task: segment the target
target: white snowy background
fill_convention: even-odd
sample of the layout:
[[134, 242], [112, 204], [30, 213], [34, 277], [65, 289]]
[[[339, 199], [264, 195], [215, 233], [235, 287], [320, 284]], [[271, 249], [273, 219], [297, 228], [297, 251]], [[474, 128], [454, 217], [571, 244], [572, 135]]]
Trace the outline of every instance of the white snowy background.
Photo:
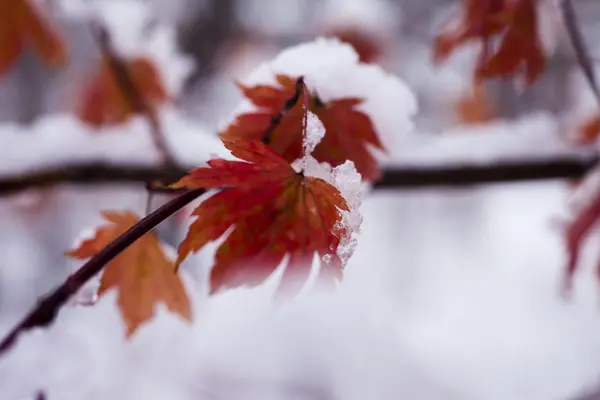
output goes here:
[[[24, 334], [14, 349], [0, 360], [0, 399], [26, 400], [43, 391], [49, 399], [419, 399], [530, 400], [569, 399], [595, 386], [600, 378], [600, 290], [594, 271], [599, 251], [596, 243], [587, 248], [572, 299], [565, 301], [559, 292], [565, 256], [558, 219], [567, 218], [573, 190], [566, 182], [498, 184], [456, 189], [378, 190], [364, 195], [362, 231], [338, 293], [302, 297], [277, 310], [270, 303], [271, 286], [234, 290], [206, 299], [206, 275], [212, 248], [186, 261], [183, 271], [193, 304], [195, 322], [190, 325], [159, 307], [156, 318], [127, 342], [113, 292], [91, 307], [73, 306], [63, 309], [53, 327]], [[436, 70], [430, 65], [429, 48], [408, 39], [394, 46], [394, 33], [408, 33], [415, 8], [408, 1], [392, 4], [382, 0], [279, 2], [251, 0], [238, 7], [245, 29], [277, 37], [299, 37], [295, 44], [306, 40], [306, 32], [324, 25], [349, 21], [379, 33], [390, 48], [382, 64], [400, 80], [375, 67], [356, 68], [355, 54], [347, 47], [326, 41], [298, 59], [289, 51], [268, 64], [274, 70], [312, 74], [318, 91], [334, 96], [353, 90], [375, 100], [366, 106], [391, 149], [390, 165], [442, 165], [465, 162], [478, 163], [569, 154], [587, 156], [564, 140], [573, 115], [590, 115], [595, 105], [577, 69], [569, 77], [575, 96], [561, 114], [541, 107], [514, 118], [468, 128], [456, 126], [449, 112], [452, 103], [467, 86], [472, 56], [468, 51]], [[67, 33], [73, 61], [66, 71], [32, 70], [35, 56], [27, 55], [0, 84], [0, 175], [6, 176], [72, 161], [100, 161], [154, 164], [158, 159], [141, 117], [124, 126], [94, 132], [69, 114], [69, 94], [97, 58], [91, 38], [85, 36], [85, 17], [105, 17], [121, 52], [149, 54], [158, 63], [171, 91], [178, 94], [193, 65], [175, 48], [175, 26], [186, 21], [186, 10], [203, 9], [210, 1], [156, 0], [150, 2], [61, 0], [53, 8]], [[81, 232], [100, 223], [99, 209], [130, 209], [143, 214], [147, 195], [141, 186], [63, 186], [22, 192], [0, 200], [0, 334], [4, 334], [45, 293], [81, 264], [63, 257]], [[215, 133], [241, 105], [233, 79], [255, 82], [267, 78], [262, 65], [253, 75], [249, 73], [278, 54], [282, 47], [261, 38], [236, 46], [219, 58], [219, 68], [201, 88], [187, 95], [182, 109], [162, 109], [160, 120], [175, 155], [183, 164], [200, 165], [213, 155], [226, 155]], [[34, 100], [23, 93], [24, 77], [33, 74], [43, 89], [43, 112], [27, 124], [22, 109]], [[164, 240], [175, 245], [186, 229], [180, 220], [165, 223], [157, 230]], [[160, 21], [151, 35], [139, 35], [148, 17]], [[354, 65], [340, 76], [326, 69]], [[444, 18], [446, 1], [434, 21]], [[392, 8], [399, 18], [390, 18]]]

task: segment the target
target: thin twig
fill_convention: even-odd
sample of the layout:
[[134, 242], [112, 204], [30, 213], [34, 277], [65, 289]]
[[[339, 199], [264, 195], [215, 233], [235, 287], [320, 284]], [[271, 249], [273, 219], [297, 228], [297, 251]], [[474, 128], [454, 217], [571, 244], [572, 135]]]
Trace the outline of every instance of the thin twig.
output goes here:
[[44, 327], [52, 323], [61, 307], [67, 303], [68, 299], [77, 293], [88, 281], [102, 270], [104, 266], [137, 240], [157, 226], [161, 222], [203, 194], [206, 190], [200, 189], [192, 189], [165, 204], [137, 223], [107, 246], [66, 279], [66, 281], [41, 299], [38, 303], [3, 339], [0, 343], [0, 355], [12, 347], [20, 334], [35, 327]]
[[[471, 164], [467, 163], [426, 166], [409, 166], [387, 167], [383, 169], [382, 179], [374, 185], [374, 189], [387, 189], [391, 190], [412, 189], [423, 187], [455, 187], [491, 183], [580, 178], [599, 163], [597, 155], [587, 157], [558, 157], [549, 159], [498, 161], [488, 164]], [[0, 177], [0, 197], [15, 194], [25, 190], [43, 188], [60, 184], [77, 185], [122, 184], [143, 186], [154, 193], [177, 194], [186, 190], [149, 185], [144, 182], [157, 181], [170, 183], [178, 180], [194, 167], [166, 167], [138, 166], [129, 164], [75, 163], [56, 167], [47, 167], [41, 170]]]
[[168, 166], [173, 166], [178, 165], [170, 150], [156, 113], [140, 93], [133, 80], [124, 61], [117, 55], [112, 46], [110, 34], [102, 24], [95, 22], [91, 24], [92, 32], [103, 56], [107, 60], [113, 74], [114, 78], [124, 97], [135, 112], [144, 115], [148, 122], [153, 143], [161, 158], [161, 163]]
[[600, 107], [600, 92], [594, 71], [593, 61], [590, 55], [578, 25], [576, 14], [571, 0], [562, 0], [561, 5], [564, 19], [568, 34], [574, 49], [577, 60]]

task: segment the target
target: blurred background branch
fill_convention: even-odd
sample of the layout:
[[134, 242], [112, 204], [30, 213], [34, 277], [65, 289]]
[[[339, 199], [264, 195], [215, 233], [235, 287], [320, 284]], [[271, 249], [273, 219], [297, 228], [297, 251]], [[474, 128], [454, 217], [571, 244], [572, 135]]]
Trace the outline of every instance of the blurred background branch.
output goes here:
[[[578, 179], [598, 164], [598, 157], [558, 157], [549, 159], [500, 161], [489, 164], [456, 163], [436, 166], [390, 166], [383, 168], [383, 178], [374, 185], [374, 189], [412, 189], [421, 187], [444, 186], [448, 187], [507, 182], [559, 179]], [[172, 166], [167, 167], [124, 164], [92, 163], [74, 163], [57, 167], [47, 167], [41, 170], [0, 177], [0, 196], [10, 195], [21, 191], [63, 184], [78, 185], [123, 184], [141, 184], [154, 181], [171, 183], [179, 179], [194, 167]]]

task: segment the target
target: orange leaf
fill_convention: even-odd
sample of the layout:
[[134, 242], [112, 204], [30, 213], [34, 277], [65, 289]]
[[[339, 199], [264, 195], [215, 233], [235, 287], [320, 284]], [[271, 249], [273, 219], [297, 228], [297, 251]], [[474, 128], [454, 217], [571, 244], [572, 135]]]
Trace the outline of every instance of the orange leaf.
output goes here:
[[489, 122], [495, 118], [495, 113], [483, 85], [480, 83], [475, 85], [472, 92], [460, 98], [456, 105], [456, 113], [461, 124], [468, 125], [479, 124]]
[[519, 0], [511, 10], [510, 19], [500, 47], [495, 54], [478, 67], [477, 72], [478, 77], [483, 78], [498, 77], [505, 78], [516, 73], [522, 65], [525, 69], [525, 77], [527, 86], [533, 84], [543, 72], [546, 60], [538, 33], [538, 28], [535, 4], [536, 0]]
[[[478, 58], [475, 74], [476, 79], [480, 79], [496, 77], [504, 78], [518, 73], [522, 66], [525, 70], [525, 81], [528, 86], [536, 81], [543, 71], [546, 59], [539, 36], [536, 9], [537, 0], [463, 0], [463, 16], [457, 29], [445, 32], [437, 37], [434, 47], [434, 60], [439, 63], [443, 61], [458, 47], [472, 40], [480, 41], [482, 46], [481, 52]], [[500, 39], [500, 46], [493, 45]]]
[[[163, 301], [167, 308], [187, 319], [191, 319], [190, 304], [182, 282], [176, 272], [173, 261], [166, 256], [155, 233], [151, 232], [145, 235], [126, 249], [113, 260], [107, 264], [101, 277], [98, 294], [101, 295], [108, 290], [114, 288], [118, 289], [118, 304], [130, 335], [143, 323], [153, 316], [155, 305]], [[79, 247], [68, 252], [68, 256], [78, 259], [86, 259], [94, 256], [138, 221], [137, 216], [131, 212], [106, 211], [101, 213], [110, 224], [99, 227], [94, 238], [83, 241]]]
[[201, 203], [192, 214], [199, 217], [193, 222], [184, 241], [180, 245], [177, 263], [182, 262], [190, 252], [196, 252], [207, 244], [230, 232], [217, 251], [210, 278], [212, 291], [244, 285], [257, 285], [266, 279], [282, 261], [285, 255], [290, 257], [282, 279], [282, 286], [279, 293], [294, 295], [301, 289], [309, 274], [314, 254], [331, 257], [331, 261], [321, 266], [328, 271], [320, 276], [332, 281], [341, 278], [342, 263], [336, 253], [341, 236], [347, 233], [345, 228], [339, 228], [335, 226], [341, 219], [340, 210], [349, 210], [346, 202], [337, 189], [320, 178], [308, 177], [294, 170], [291, 165], [268, 146], [259, 141], [223, 141], [235, 156], [246, 161], [210, 160], [208, 168], [198, 168], [173, 186], [178, 187], [222, 188], [219, 192]]
[[576, 140], [579, 144], [584, 145], [589, 145], [597, 142], [600, 135], [600, 115], [597, 115], [592, 118], [587, 120], [578, 127]]
[[47, 63], [52, 66], [62, 65], [66, 59], [66, 49], [62, 40], [53, 28], [44, 21], [40, 12], [29, 0], [5, 0], [0, 2], [0, 18], [2, 22], [0, 26], [0, 74], [5, 73], [16, 60], [25, 47], [29, 46]]
[[[356, 108], [363, 101], [353, 98], [344, 98], [323, 103], [315, 93], [309, 93], [309, 108], [322, 122], [326, 131], [325, 136], [312, 153], [313, 157], [321, 162], [326, 162], [335, 167], [349, 160], [354, 162], [357, 170], [364, 179], [372, 181], [379, 179], [381, 173], [378, 163], [369, 150], [368, 144], [383, 151], [383, 146], [379, 139], [369, 116]], [[261, 139], [272, 119], [283, 109], [285, 101], [294, 95], [296, 79], [283, 75], [277, 75], [278, 86], [260, 85], [249, 87], [239, 84], [242, 93], [260, 110], [239, 115], [221, 134], [222, 138], [228, 140], [236, 139], [255, 140]], [[301, 99], [294, 107], [287, 112], [270, 136], [270, 144], [274, 151], [290, 163], [302, 156], [302, 119], [304, 115]]]
[[[133, 115], [145, 111], [135, 109], [129, 98], [117, 81], [108, 60], [104, 59], [101, 63], [99, 70], [91, 79], [85, 87], [81, 94], [81, 99], [76, 113], [81, 120], [97, 127], [104, 125], [120, 124], [129, 120]], [[126, 69], [137, 91], [144, 101], [152, 110], [157, 106], [167, 101], [169, 97], [163, 84], [158, 70], [149, 59], [139, 57], [125, 62]]]

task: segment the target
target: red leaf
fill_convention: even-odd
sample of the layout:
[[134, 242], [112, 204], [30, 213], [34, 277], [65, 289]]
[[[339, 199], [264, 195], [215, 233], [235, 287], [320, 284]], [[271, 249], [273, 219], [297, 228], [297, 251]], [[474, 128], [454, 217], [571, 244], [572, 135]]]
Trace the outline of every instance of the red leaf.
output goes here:
[[[316, 93], [309, 93], [309, 110], [318, 116], [326, 130], [325, 136], [313, 151], [312, 156], [321, 162], [327, 162], [335, 167], [349, 160], [353, 161], [358, 171], [364, 179], [372, 181], [379, 179], [381, 172], [378, 163], [369, 150], [368, 144], [383, 151], [383, 146], [379, 139], [369, 116], [356, 108], [363, 101], [355, 98], [349, 98], [334, 100], [324, 103], [319, 99]], [[296, 79], [288, 76], [277, 75], [278, 86], [260, 85], [249, 87], [238, 84], [243, 94], [260, 110], [239, 115], [221, 134], [222, 138], [228, 140], [236, 139], [253, 140], [260, 140], [274, 117], [284, 108], [284, 103], [295, 94]], [[287, 112], [270, 136], [270, 144], [274, 151], [290, 163], [302, 156], [302, 119], [304, 115], [301, 100]]]
[[[504, 78], [518, 73], [522, 66], [525, 70], [525, 81], [528, 86], [536, 81], [543, 71], [546, 61], [538, 31], [538, 23], [536, 11], [537, 0], [463, 0], [463, 17], [458, 28], [439, 35], [434, 46], [434, 58], [437, 63], [442, 62], [458, 47], [472, 40], [481, 41], [482, 48], [477, 64], [475, 74], [476, 79], [480, 79], [496, 77]], [[500, 40], [500, 46], [494, 46], [494, 41]]]
[[[129, 120], [134, 114], [144, 112], [144, 110], [136, 110], [127, 95], [117, 81], [109, 62], [105, 58], [102, 62], [98, 71], [85, 86], [80, 96], [78, 108], [76, 112], [80, 119], [94, 126], [110, 125], [123, 123]], [[135, 88], [146, 104], [151, 108], [151, 112], [157, 106], [167, 101], [169, 97], [163, 84], [158, 69], [149, 59], [140, 57], [124, 62]]]
[[538, 35], [538, 31], [535, 0], [519, 0], [510, 11], [510, 19], [500, 47], [494, 55], [478, 68], [477, 73], [480, 78], [500, 77], [504, 78], [517, 73], [522, 65], [525, 69], [525, 77], [527, 86], [533, 84], [542, 73], [545, 66], [546, 58], [542, 50], [542, 45]]
[[[566, 226], [565, 237], [568, 254], [568, 260], [565, 273], [565, 287], [567, 291], [571, 288], [573, 276], [578, 266], [580, 252], [584, 242], [587, 237], [598, 222], [600, 218], [600, 191], [598, 191], [590, 201], [580, 210], [572, 221]], [[600, 263], [597, 271], [600, 275]]]
[[349, 210], [346, 202], [337, 189], [320, 178], [308, 177], [295, 171], [287, 161], [282, 158], [268, 146], [259, 141], [223, 141], [235, 156], [246, 161], [211, 160], [208, 168], [198, 168], [173, 186], [178, 187], [188, 187], [221, 188], [222, 190], [200, 204], [193, 213], [197, 218], [192, 224], [185, 239], [180, 245], [177, 264], [183, 261], [189, 253], [198, 251], [209, 242], [216, 240], [230, 231], [222, 245], [218, 248], [211, 274], [211, 287], [213, 292], [242, 285], [257, 285], [266, 279], [281, 262], [286, 254], [290, 256], [282, 281], [282, 290], [291, 295], [296, 294], [308, 276], [314, 254], [324, 256], [331, 253], [332, 261], [329, 266], [333, 274], [327, 275], [328, 279], [341, 277], [341, 261], [336, 254], [341, 235], [346, 233], [346, 228], [337, 228], [336, 224], [341, 220], [340, 210]]
[[46, 63], [52, 66], [62, 65], [66, 60], [66, 49], [62, 40], [54, 29], [45, 22], [39, 10], [28, 0], [2, 0], [0, 4], [0, 56], [0, 75], [6, 72], [15, 61], [26, 46], [30, 46]]

